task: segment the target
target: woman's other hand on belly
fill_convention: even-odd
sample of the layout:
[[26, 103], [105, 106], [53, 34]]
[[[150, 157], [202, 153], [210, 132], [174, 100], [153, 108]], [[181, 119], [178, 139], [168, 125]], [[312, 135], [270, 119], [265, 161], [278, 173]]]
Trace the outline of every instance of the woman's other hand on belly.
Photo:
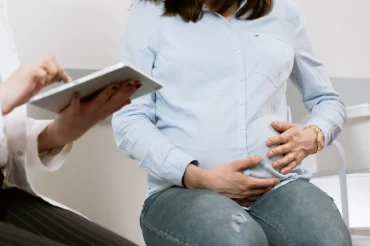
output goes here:
[[202, 169], [195, 165], [189, 165], [185, 172], [183, 181], [185, 186], [190, 189], [204, 189], [216, 192], [236, 201], [247, 201], [252, 203], [270, 190], [279, 183], [279, 179], [275, 178], [255, 178], [247, 176], [242, 173], [245, 169], [252, 168], [260, 165], [262, 158], [261, 156], [253, 156], [243, 159], [234, 161], [209, 169]]
[[316, 153], [317, 147], [317, 135], [315, 131], [311, 129], [305, 129], [301, 130], [295, 127], [293, 124], [285, 122], [273, 122], [272, 127], [277, 131], [281, 133], [268, 139], [266, 143], [268, 147], [276, 146], [267, 152], [267, 157], [271, 159], [279, 155], [283, 155], [283, 157], [273, 162], [273, 167], [276, 169], [280, 169], [280, 174], [288, 174], [302, 162], [308, 155]]

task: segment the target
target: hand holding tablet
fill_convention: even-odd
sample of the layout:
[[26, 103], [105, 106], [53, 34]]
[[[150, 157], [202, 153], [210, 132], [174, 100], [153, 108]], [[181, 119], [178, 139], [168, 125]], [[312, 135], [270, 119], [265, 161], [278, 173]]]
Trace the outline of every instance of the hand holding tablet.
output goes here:
[[[59, 147], [72, 142], [79, 138], [88, 130], [99, 122], [105, 119], [118, 110], [127, 105], [131, 102], [130, 99], [134, 93], [136, 93], [141, 84], [137, 81], [127, 80], [122, 82], [116, 82], [112, 83], [106, 87], [97, 95], [89, 100], [82, 100], [78, 93], [74, 93], [70, 103], [66, 108], [56, 115], [55, 120], [47, 127], [46, 131], [48, 135], [54, 137], [48, 138], [53, 140], [51, 146]], [[50, 146], [50, 143], [44, 145]]]
[[70, 104], [73, 94], [77, 92], [80, 96], [82, 101], [87, 101], [99, 96], [102, 91], [114, 82], [119, 83], [130, 80], [133, 81], [140, 81], [140, 84], [135, 82], [132, 86], [139, 86], [130, 98], [131, 100], [155, 91], [160, 89], [164, 86], [159, 82], [145, 75], [137, 69], [123, 63], [119, 63], [115, 65], [91, 74], [69, 83], [50, 90], [37, 95], [30, 100], [31, 104], [50, 111], [56, 113], [60, 112]]

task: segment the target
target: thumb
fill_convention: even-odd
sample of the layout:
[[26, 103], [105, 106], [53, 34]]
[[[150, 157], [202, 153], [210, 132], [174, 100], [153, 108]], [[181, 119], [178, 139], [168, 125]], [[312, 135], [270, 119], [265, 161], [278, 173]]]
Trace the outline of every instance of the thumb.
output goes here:
[[293, 127], [294, 127], [294, 125], [290, 123], [286, 122], [274, 122], [271, 124], [273, 128], [277, 131], [281, 133], [282, 132], [284, 132]]
[[242, 171], [249, 168], [254, 167], [260, 164], [263, 159], [262, 156], [252, 156], [247, 158], [234, 161], [232, 164], [236, 171]]

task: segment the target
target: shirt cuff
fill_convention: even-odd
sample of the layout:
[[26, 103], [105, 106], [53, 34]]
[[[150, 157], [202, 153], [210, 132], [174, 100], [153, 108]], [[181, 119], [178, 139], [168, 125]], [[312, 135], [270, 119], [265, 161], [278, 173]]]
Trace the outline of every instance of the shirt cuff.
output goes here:
[[4, 120], [2, 112], [2, 105], [0, 100], [0, 168], [3, 168], [7, 164], [9, 156], [9, 152], [6, 134], [5, 133], [4, 131], [5, 127]]
[[324, 146], [327, 146], [331, 144], [332, 140], [332, 135], [333, 137], [332, 131], [333, 125], [329, 122], [326, 120], [319, 118], [318, 118], [314, 117], [316, 118], [311, 118], [305, 125], [305, 127], [312, 125], [316, 126], [322, 131], [324, 138]]
[[64, 163], [66, 159], [72, 148], [72, 144], [69, 144], [62, 147], [53, 149], [49, 151], [39, 154], [38, 149], [38, 135], [53, 121], [47, 121], [41, 120], [43, 121], [33, 121], [31, 127], [30, 132], [28, 132], [27, 158], [27, 167], [30, 168], [39, 170], [44, 171], [55, 171], [59, 169]]
[[162, 171], [162, 175], [166, 181], [167, 182], [175, 185], [179, 187], [183, 187], [183, 177], [188, 166], [194, 161], [197, 161], [195, 160], [196, 159], [177, 148], [172, 150], [171, 150], [168, 155], [163, 164]]

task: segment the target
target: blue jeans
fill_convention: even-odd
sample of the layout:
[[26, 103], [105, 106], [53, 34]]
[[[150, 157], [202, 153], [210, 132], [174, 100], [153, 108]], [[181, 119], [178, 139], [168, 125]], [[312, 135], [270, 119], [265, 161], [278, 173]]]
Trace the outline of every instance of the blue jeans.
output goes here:
[[208, 246], [287, 246], [348, 246], [352, 245], [349, 232], [343, 221], [339, 211], [329, 196], [308, 181], [297, 180], [289, 183], [266, 194], [252, 205], [248, 212], [233, 201], [217, 193], [205, 190], [190, 190], [176, 187], [170, 188], [154, 194], [146, 200], [140, 220], [143, 234], [147, 246], [180, 246], [191, 245]]

